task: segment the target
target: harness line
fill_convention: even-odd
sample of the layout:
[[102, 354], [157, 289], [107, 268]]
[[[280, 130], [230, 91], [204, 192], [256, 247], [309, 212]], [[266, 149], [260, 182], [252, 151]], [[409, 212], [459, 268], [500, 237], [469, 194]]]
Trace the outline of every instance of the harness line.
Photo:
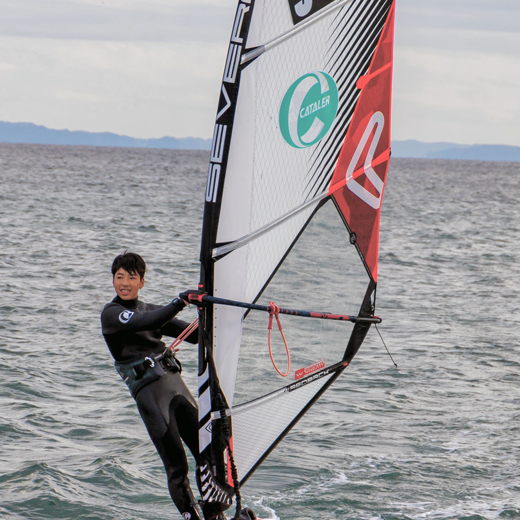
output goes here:
[[[268, 306], [269, 318], [268, 330], [269, 330], [268, 336], [269, 352], [271, 360], [276, 371], [283, 377], [285, 377], [289, 374], [291, 362], [290, 361], [290, 354], [288, 346], [282, 327], [279, 317], [280, 309], [275, 303], [270, 301]], [[271, 342], [271, 334], [272, 330], [273, 316], [275, 317], [278, 325], [279, 330], [283, 339], [287, 355], [288, 367], [287, 365], [287, 370], [284, 374], [278, 368], [273, 356]]]
[[197, 317], [172, 343], [164, 352], [167, 352], [172, 350], [176, 352], [179, 350], [179, 345], [197, 328], [199, 323], [199, 319]]

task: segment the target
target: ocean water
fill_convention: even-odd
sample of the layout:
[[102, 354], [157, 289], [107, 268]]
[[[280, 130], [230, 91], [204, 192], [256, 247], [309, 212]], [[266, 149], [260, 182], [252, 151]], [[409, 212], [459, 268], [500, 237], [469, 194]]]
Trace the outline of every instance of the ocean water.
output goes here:
[[[400, 159], [392, 159], [382, 210], [377, 312], [384, 320], [379, 329], [398, 366], [394, 366], [375, 331], [371, 331], [351, 366], [267, 460], [242, 490], [243, 500], [265, 518], [286, 520], [373, 519], [482, 520], [520, 517], [519, 437], [520, 433], [520, 309], [520, 163]], [[163, 303], [198, 281], [198, 255], [208, 152], [167, 150], [45, 146], [1, 144], [0, 155], [0, 519], [39, 519], [125, 520], [181, 518], [168, 497], [164, 472], [125, 386], [116, 374], [100, 332], [99, 313], [112, 296], [110, 263], [124, 249], [137, 251], [147, 259], [149, 269], [142, 298], [152, 302]], [[195, 393], [196, 351], [188, 346], [180, 349], [186, 381]], [[183, 317], [195, 318], [192, 308]]]

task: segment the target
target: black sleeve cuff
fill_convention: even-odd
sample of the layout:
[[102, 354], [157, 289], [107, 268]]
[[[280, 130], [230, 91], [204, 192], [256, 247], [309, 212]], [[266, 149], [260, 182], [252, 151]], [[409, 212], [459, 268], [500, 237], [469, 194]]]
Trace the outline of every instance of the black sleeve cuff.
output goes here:
[[175, 308], [177, 313], [184, 309], [188, 304], [183, 300], [179, 298], [174, 298], [171, 303]]

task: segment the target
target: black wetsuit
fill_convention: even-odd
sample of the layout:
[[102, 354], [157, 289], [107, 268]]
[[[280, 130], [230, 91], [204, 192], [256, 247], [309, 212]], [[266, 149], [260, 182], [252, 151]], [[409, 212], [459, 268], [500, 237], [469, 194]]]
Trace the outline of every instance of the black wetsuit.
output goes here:
[[[188, 475], [188, 464], [182, 440], [186, 443], [198, 463], [198, 412], [196, 402], [184, 382], [176, 366], [170, 369], [166, 369], [164, 375], [153, 378], [134, 393], [138, 409], [150, 436], [163, 462], [168, 478], [168, 486], [171, 497], [184, 518], [195, 520], [200, 518], [190, 486]], [[182, 302], [159, 306], [135, 300], [123, 300], [116, 296], [113, 301], [105, 306], [101, 315], [102, 331], [108, 347], [117, 364], [131, 363], [162, 353], [165, 349], [165, 345], [161, 340], [163, 334], [176, 338], [189, 324], [173, 317], [184, 307]], [[198, 339], [198, 331], [188, 335], [187, 342], [196, 343]]]

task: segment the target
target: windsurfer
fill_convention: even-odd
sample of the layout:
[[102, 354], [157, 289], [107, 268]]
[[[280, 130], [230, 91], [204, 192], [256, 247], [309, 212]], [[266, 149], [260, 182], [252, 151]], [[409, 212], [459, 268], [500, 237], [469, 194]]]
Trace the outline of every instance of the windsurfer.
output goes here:
[[[117, 296], [104, 307], [101, 315], [102, 333], [115, 362], [118, 371], [129, 387], [148, 432], [163, 462], [167, 475], [169, 492], [173, 501], [185, 520], [202, 520], [201, 515], [191, 489], [188, 477], [188, 463], [182, 440], [186, 443], [198, 464], [198, 412], [196, 402], [181, 377], [181, 365], [173, 353], [167, 351], [165, 344], [161, 340], [163, 335], [177, 337], [189, 326], [186, 322], [173, 317], [188, 304], [184, 300], [176, 298], [170, 304], [163, 306], [144, 303], [138, 299], [139, 291], [144, 287], [146, 264], [140, 255], [126, 252], [116, 257], [112, 265], [113, 283]], [[190, 343], [198, 342], [198, 331], [194, 330], [187, 338]]]

